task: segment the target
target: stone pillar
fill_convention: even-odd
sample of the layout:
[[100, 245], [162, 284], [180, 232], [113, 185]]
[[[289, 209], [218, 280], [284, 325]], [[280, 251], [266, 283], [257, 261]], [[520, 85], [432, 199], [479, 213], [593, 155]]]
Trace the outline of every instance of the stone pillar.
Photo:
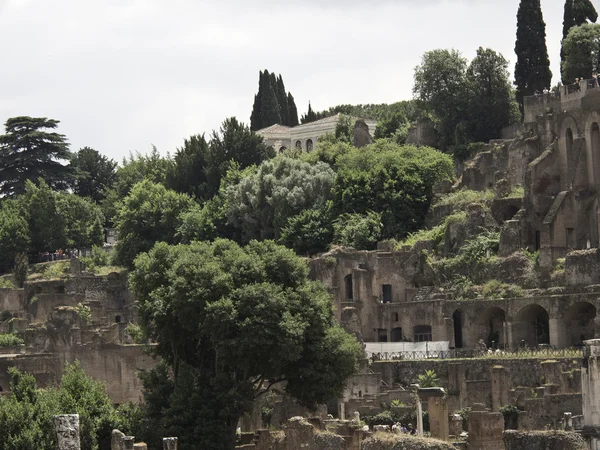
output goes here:
[[492, 411], [499, 412], [500, 407], [509, 404], [509, 400], [508, 391], [509, 389], [506, 369], [502, 366], [493, 366], [491, 369]]
[[455, 436], [460, 436], [463, 431], [463, 421], [461, 415], [457, 414], [453, 414], [450, 419], [451, 419], [450, 424], [450, 429], [449, 431], [450, 435]]
[[58, 450], [80, 450], [79, 425], [79, 414], [72, 414], [70, 415], [60, 415], [54, 416], [54, 423], [57, 436], [57, 446]]
[[570, 412], [565, 412], [563, 421], [564, 423], [564, 431], [571, 431], [573, 430], [573, 426], [572, 413]]
[[177, 450], [178, 448], [178, 438], [176, 437], [165, 437], [167, 438], [163, 438], [163, 450]]
[[423, 427], [423, 416], [422, 405], [421, 400], [417, 394], [416, 398], [417, 396], [416, 402], [417, 402], [416, 406], [417, 424], [416, 423], [417, 429], [417, 435], [419, 436], [423, 436], [424, 432]]
[[463, 363], [454, 362], [448, 364], [448, 374], [449, 378], [448, 391], [448, 395], [457, 396], [458, 401], [456, 410], [467, 406], [466, 394], [467, 390], [466, 385], [465, 368]]
[[513, 350], [517, 347], [518, 343], [515, 344], [513, 341], [513, 323], [506, 320], [504, 323], [503, 329], [504, 333], [504, 341], [505, 349], [509, 350]]
[[585, 341], [584, 356], [582, 362], [581, 379], [582, 377], [582, 407], [584, 419], [582, 434], [587, 439], [592, 450], [596, 450], [600, 449], [600, 339], [594, 339]]
[[554, 360], [547, 360], [541, 362], [541, 366], [545, 382], [544, 384], [561, 385], [561, 369], [558, 361]]
[[556, 318], [552, 319], [549, 319], [549, 324], [550, 344], [556, 348], [565, 348], [567, 345], [567, 331], [564, 322], [562, 318]]
[[498, 412], [490, 412], [486, 411], [484, 405], [480, 404], [475, 404], [469, 415], [469, 426], [467, 443], [469, 450], [505, 450], [503, 439], [504, 423], [504, 418], [502, 414]]
[[344, 402], [340, 402], [339, 407], [339, 416], [340, 420], [345, 420], [345, 404]]
[[434, 388], [423, 388], [418, 391], [419, 398], [427, 398], [428, 402], [430, 428], [431, 436], [440, 440], [449, 441], [449, 419], [448, 408], [446, 400], [446, 394], [443, 388], [436, 387]]
[[132, 436], [125, 436], [123, 440], [123, 450], [133, 450], [134, 448], [135, 438]]
[[135, 443], [133, 447], [134, 450], [148, 450], [147, 448], [147, 444], [143, 443]]
[[111, 450], [124, 450], [123, 443], [124, 437], [125, 439], [125, 434], [120, 431], [120, 430], [115, 429], [112, 431], [111, 438]]

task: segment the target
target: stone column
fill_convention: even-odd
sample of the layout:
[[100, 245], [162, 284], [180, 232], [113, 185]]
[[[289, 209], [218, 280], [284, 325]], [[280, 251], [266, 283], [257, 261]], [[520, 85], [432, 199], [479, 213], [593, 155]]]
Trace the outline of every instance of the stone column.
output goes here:
[[582, 362], [581, 378], [582, 378], [582, 405], [584, 420], [584, 425], [582, 431], [582, 435], [588, 440], [590, 449], [595, 450], [600, 449], [600, 339], [594, 339], [585, 341], [584, 356]]
[[57, 446], [58, 450], [80, 450], [79, 425], [79, 414], [73, 414], [71, 415], [60, 415], [54, 416], [54, 423], [57, 436]]
[[518, 343], [515, 344], [513, 341], [513, 323], [506, 320], [505, 320], [503, 328], [504, 334], [504, 343], [505, 349], [509, 350], [513, 350], [517, 347]]
[[165, 437], [167, 438], [163, 438], [163, 450], [177, 450], [178, 448], [178, 438], [176, 437]]
[[509, 404], [508, 395], [508, 391], [507, 370], [502, 366], [493, 366], [491, 370], [492, 396], [492, 411], [497, 412], [499, 411], [500, 407]]
[[469, 414], [468, 438], [467, 442], [469, 450], [505, 450], [503, 439], [504, 423], [504, 418], [502, 414], [498, 412], [487, 412], [483, 404], [474, 404], [472, 410]]
[[125, 436], [123, 440], [123, 450], [133, 450], [134, 448], [135, 438], [132, 436]]
[[120, 430], [115, 429], [112, 431], [111, 438], [111, 450], [124, 450], [123, 443], [125, 436]]
[[448, 364], [448, 374], [449, 378], [448, 391], [448, 395], [457, 396], [458, 402], [457, 409], [461, 409], [467, 405], [466, 394], [467, 390], [466, 385], [465, 368], [463, 363], [455, 362]]
[[419, 388], [418, 393], [419, 398], [426, 398], [428, 401], [430, 428], [431, 436], [440, 440], [449, 441], [449, 419], [448, 408], [446, 400], [446, 393], [443, 388], [435, 387], [433, 388]]

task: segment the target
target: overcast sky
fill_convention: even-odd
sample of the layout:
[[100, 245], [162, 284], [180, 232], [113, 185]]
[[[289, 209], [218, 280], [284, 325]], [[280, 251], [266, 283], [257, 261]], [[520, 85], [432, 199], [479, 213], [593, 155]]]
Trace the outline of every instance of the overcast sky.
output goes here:
[[[223, 119], [232, 115], [248, 123], [261, 69], [281, 73], [287, 89], [294, 95], [300, 114], [306, 111], [309, 100], [316, 111], [344, 103], [388, 103], [411, 98], [413, 70], [426, 50], [455, 47], [471, 60], [479, 46], [491, 47], [511, 61], [510, 72], [514, 71], [517, 0], [195, 0], [0, 0], [0, 123], [17, 115], [44, 116], [62, 121], [58, 129], [69, 138], [73, 152], [86, 145], [118, 160], [131, 151], [148, 152], [154, 143], [162, 153], [173, 152], [188, 136], [218, 128]], [[564, 0], [541, 0], [547, 31], [547, 42], [555, 84], [559, 79], [559, 58]], [[597, 10], [600, 0], [594, 0]]]

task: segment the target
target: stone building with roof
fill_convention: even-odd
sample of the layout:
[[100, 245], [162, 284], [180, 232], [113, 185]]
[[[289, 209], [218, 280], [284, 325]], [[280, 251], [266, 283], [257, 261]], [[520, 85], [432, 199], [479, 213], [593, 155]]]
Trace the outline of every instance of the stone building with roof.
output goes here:
[[[270, 126], [255, 132], [263, 137], [266, 145], [273, 147], [276, 151], [281, 152], [289, 148], [294, 148], [309, 152], [314, 149], [319, 138], [328, 133], [335, 133], [336, 126], [342, 114], [338, 114], [305, 124], [292, 127], [276, 124]], [[372, 120], [364, 120], [369, 128], [369, 132], [373, 135], [377, 122]], [[352, 121], [360, 118], [351, 117]]]

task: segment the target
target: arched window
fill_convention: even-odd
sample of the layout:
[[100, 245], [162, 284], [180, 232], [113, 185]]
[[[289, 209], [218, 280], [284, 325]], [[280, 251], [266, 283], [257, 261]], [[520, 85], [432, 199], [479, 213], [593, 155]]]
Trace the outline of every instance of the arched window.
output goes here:
[[306, 148], [307, 152], [311, 152], [313, 149], [313, 141], [310, 139], [309, 138], [306, 142]]
[[279, 152], [282, 153], [286, 150], [288, 149], [284, 146], [282, 146], [281, 148], [280, 146]]
[[297, 140], [295, 143], [295, 148], [299, 150], [303, 149], [302, 148], [302, 144], [300, 140]]

